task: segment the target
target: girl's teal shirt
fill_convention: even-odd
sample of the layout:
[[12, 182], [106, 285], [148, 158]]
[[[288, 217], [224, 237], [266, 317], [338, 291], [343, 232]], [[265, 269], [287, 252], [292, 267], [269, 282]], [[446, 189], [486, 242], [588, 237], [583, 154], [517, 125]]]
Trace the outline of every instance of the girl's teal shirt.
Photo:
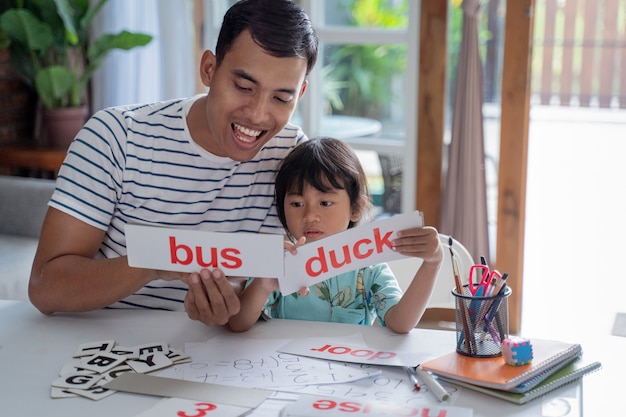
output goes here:
[[387, 311], [398, 303], [403, 294], [392, 271], [386, 263], [381, 263], [333, 277], [309, 287], [311, 293], [307, 296], [302, 296], [297, 293], [283, 296], [279, 291], [275, 291], [269, 296], [263, 312], [264, 318], [275, 318], [348, 323], [370, 325], [377, 319], [381, 325], [385, 326], [384, 318]]

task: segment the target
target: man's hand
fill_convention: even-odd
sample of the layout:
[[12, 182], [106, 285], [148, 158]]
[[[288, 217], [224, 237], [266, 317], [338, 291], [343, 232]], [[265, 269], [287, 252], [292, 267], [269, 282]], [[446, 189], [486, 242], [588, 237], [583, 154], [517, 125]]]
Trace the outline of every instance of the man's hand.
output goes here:
[[240, 304], [238, 293], [241, 289], [241, 281], [233, 282], [229, 281], [221, 270], [215, 269], [211, 271], [204, 269], [197, 273], [192, 273], [189, 278], [189, 288], [184, 303], [188, 316], [193, 320], [198, 320], [209, 326], [214, 324], [223, 325], [227, 323], [230, 317], [239, 312], [240, 308]]

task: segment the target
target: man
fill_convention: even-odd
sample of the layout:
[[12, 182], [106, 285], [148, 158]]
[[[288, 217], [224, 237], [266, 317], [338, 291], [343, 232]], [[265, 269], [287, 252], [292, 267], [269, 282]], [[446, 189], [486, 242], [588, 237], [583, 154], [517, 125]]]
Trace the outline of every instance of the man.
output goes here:
[[293, 2], [286, 0], [242, 0], [229, 9], [224, 18], [215, 53], [204, 51], [200, 67], [201, 78], [210, 91], [205, 95], [165, 102], [106, 109], [95, 114], [77, 135], [61, 169], [44, 223], [30, 278], [29, 295], [31, 302], [44, 314], [66, 311], [86, 311], [105, 307], [124, 308], [186, 309], [190, 317], [210, 324], [223, 324], [240, 309], [237, 291], [220, 270], [205, 270], [190, 274], [133, 268], [127, 264], [124, 226], [129, 223], [223, 232], [283, 233], [273, 205], [273, 181], [280, 162], [305, 136], [299, 128], [287, 124], [307, 86], [306, 77], [317, 59], [318, 41], [308, 16]]

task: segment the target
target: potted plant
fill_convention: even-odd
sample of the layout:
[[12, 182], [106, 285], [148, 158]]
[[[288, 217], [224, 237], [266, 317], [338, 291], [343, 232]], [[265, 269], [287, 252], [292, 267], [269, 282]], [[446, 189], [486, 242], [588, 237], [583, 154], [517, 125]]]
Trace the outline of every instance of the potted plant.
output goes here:
[[[152, 39], [150, 35], [125, 31], [115, 34], [104, 34], [96, 39], [90, 39], [89, 31], [92, 20], [108, 0], [99, 0], [93, 3], [88, 0], [10, 0], [0, 15], [0, 43], [8, 44], [11, 56], [11, 63], [17, 71], [36, 92], [43, 109], [42, 115], [50, 146], [65, 146], [71, 141], [86, 119], [88, 110], [86, 95], [86, 88], [94, 72], [98, 69], [109, 52], [115, 49], [127, 50], [148, 44]], [[78, 113], [79, 120], [70, 132], [63, 132], [60, 137], [56, 136], [50, 122], [46, 122], [46, 116], [59, 111]], [[68, 126], [68, 121], [64, 120], [61, 126]]]

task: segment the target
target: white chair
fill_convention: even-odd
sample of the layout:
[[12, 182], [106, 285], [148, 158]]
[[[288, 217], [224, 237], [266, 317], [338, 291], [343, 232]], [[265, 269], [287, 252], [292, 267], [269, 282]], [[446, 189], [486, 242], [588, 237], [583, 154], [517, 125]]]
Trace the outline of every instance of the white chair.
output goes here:
[[[417, 327], [424, 328], [433, 328], [455, 330], [455, 301], [451, 291], [455, 286], [455, 284], [449, 247], [449, 235], [439, 234], [440, 239], [444, 248], [444, 259], [432, 294], [424, 314]], [[408, 257], [388, 262], [403, 291], [407, 289], [423, 260], [415, 257]], [[461, 280], [465, 283], [471, 267], [475, 262], [468, 250], [460, 242], [453, 240], [452, 249], [458, 264]]]

